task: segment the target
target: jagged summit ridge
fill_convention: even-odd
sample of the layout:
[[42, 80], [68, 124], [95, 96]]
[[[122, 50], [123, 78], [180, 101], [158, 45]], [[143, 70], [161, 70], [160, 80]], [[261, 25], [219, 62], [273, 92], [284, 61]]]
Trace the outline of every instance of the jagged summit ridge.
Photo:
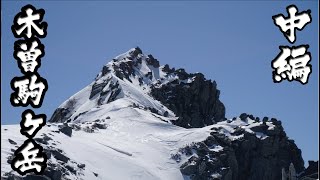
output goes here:
[[216, 82], [205, 79], [203, 74], [199, 73], [188, 73], [183, 69], [170, 68], [169, 65], [160, 66], [159, 61], [151, 55], [145, 55], [139, 47], [137, 47], [117, 56], [107, 63], [98, 74], [93, 82], [82, 90], [71, 97], [56, 109], [50, 121], [53, 122], [77, 121], [79, 117], [96, 108], [121, 98], [127, 99], [133, 105], [142, 107], [145, 109], [162, 116], [171, 117], [172, 122], [177, 125], [188, 128], [193, 127], [201, 127], [216, 123], [224, 119], [225, 115], [225, 108], [223, 104], [219, 99], [220, 92], [217, 88]]

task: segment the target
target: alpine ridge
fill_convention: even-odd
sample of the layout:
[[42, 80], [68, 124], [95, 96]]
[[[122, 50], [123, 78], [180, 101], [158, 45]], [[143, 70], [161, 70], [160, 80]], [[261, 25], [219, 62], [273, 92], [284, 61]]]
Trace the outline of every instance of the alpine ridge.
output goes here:
[[26, 139], [19, 133], [20, 125], [2, 125], [1, 176], [3, 180], [35, 180], [39, 179], [68, 180], [91, 180], [99, 179], [124, 180], [131, 179], [154, 180], [263, 180], [284, 180], [302, 179], [315, 177], [315, 163], [311, 162], [312, 167], [305, 169], [300, 150], [293, 141], [287, 137], [281, 122], [275, 118], [260, 118], [244, 112], [237, 117], [226, 119], [225, 114], [226, 110], [224, 104], [219, 100], [220, 92], [215, 81], [207, 80], [202, 73], [188, 73], [183, 69], [172, 68], [168, 65], [161, 66], [158, 60], [151, 55], [145, 55], [139, 47], [130, 50], [114, 58], [104, 66], [95, 78], [93, 82], [69, 98], [56, 109], [46, 126], [41, 129], [34, 139], [42, 146], [48, 159], [48, 166], [43, 175], [30, 174], [25, 176], [21, 176], [12, 170], [10, 166], [14, 152]]
[[50, 122], [62, 122], [66, 121], [71, 122], [75, 121], [86, 113], [91, 109], [121, 98], [125, 99], [136, 105], [149, 109], [153, 112], [162, 115], [170, 117], [177, 117], [177, 120], [171, 122], [177, 125], [188, 128], [195, 127], [203, 127], [224, 120], [225, 116], [225, 108], [223, 104], [219, 99], [220, 92], [215, 81], [206, 80], [202, 73], [190, 74], [186, 73], [184, 69], [171, 69], [168, 65], [160, 66], [159, 61], [151, 55], [144, 55], [139, 47], [128, 50], [129, 51], [116, 57], [110, 62], [104, 66], [93, 82], [85, 88], [70, 98], [57, 109], [50, 120]]

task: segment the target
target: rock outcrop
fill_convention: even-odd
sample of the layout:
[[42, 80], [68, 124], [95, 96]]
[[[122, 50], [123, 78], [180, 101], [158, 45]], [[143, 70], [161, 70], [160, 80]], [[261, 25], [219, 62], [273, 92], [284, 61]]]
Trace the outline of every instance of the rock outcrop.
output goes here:
[[[278, 180], [282, 178], [282, 169], [289, 169], [291, 163], [294, 167], [297, 174], [304, 171], [304, 162], [301, 156], [301, 151], [295, 144], [293, 140], [288, 139], [280, 123], [274, 118], [272, 123], [270, 120], [265, 123], [261, 122], [259, 126], [245, 125], [250, 129], [238, 127], [235, 127], [233, 132], [230, 137], [226, 135], [223, 127], [212, 129], [211, 135], [205, 141], [193, 144], [182, 149], [179, 153], [191, 157], [181, 167], [181, 172], [186, 175], [190, 176], [192, 180], [205, 179], [241, 180]], [[264, 129], [264, 131], [259, 132], [262, 136], [258, 138], [256, 134], [250, 133], [251, 129]], [[266, 126], [268, 128], [262, 128]]]
[[[179, 77], [180, 80], [174, 81], [166, 84], [159, 87], [153, 87], [151, 93], [153, 97], [161, 102], [176, 114], [180, 118], [172, 123], [176, 125], [187, 128], [197, 128], [202, 127], [213, 124], [225, 119], [225, 108], [223, 104], [219, 99], [220, 92], [217, 88], [217, 85], [215, 81], [206, 80], [201, 73], [194, 74], [190, 74], [186, 73], [182, 68], [173, 72], [175, 74]], [[188, 78], [193, 78], [192, 82], [186, 83], [185, 80], [190, 79]]]
[[305, 170], [300, 176], [299, 180], [315, 180], [319, 179], [319, 162], [317, 161], [308, 161], [309, 165], [308, 166]]

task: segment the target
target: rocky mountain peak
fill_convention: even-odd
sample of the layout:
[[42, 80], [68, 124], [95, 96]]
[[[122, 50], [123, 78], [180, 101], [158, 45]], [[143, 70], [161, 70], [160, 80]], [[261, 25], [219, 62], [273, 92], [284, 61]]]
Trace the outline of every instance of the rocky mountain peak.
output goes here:
[[42, 145], [48, 159], [48, 167], [42, 176], [31, 174], [23, 178], [11, 170], [10, 164], [14, 156], [13, 151], [17, 144], [22, 144], [26, 139], [22, 136], [14, 136], [21, 126], [2, 126], [4, 144], [1, 153], [1, 157], [7, 157], [1, 164], [5, 167], [2, 171], [1, 178], [6, 180], [17, 179], [129, 179], [135, 177], [139, 179], [189, 179], [193, 180], [208, 179], [241, 180], [318, 179], [317, 168], [318, 162], [309, 162], [310, 166], [305, 170], [300, 148], [299, 150], [294, 141], [288, 138], [279, 120], [267, 117], [261, 118], [245, 113], [231, 119], [225, 119], [225, 107], [219, 99], [220, 94], [216, 82], [206, 79], [202, 73], [189, 73], [182, 69], [171, 68], [167, 65], [161, 66], [158, 60], [152, 55], [145, 55], [140, 48], [134, 48], [118, 56], [102, 67], [94, 81], [80, 91], [69, 98], [56, 109], [48, 124], [44, 127], [39, 135], [35, 140]]

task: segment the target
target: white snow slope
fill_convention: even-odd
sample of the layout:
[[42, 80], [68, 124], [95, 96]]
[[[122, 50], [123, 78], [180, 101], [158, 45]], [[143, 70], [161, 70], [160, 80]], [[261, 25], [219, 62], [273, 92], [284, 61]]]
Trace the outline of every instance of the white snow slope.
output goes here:
[[[170, 180], [188, 179], [182, 175], [179, 168], [187, 159], [185, 156], [179, 164], [170, 156], [177, 153], [180, 148], [193, 142], [199, 142], [205, 140], [208, 136], [212, 127], [222, 127], [222, 130], [233, 140], [240, 137], [230, 135], [234, 130], [234, 128], [240, 125], [251, 127], [260, 124], [250, 120], [247, 124], [239, 119], [231, 123], [223, 122], [202, 128], [187, 129], [179, 127], [163, 121], [150, 112], [136, 108], [129, 107], [126, 101], [119, 99], [94, 110], [91, 114], [86, 116], [87, 121], [80, 125], [83, 130], [73, 131], [71, 138], [62, 133], [57, 133], [59, 124], [49, 124], [50, 127], [46, 126], [39, 131], [36, 137], [41, 137], [44, 133], [54, 140], [49, 142], [48, 147], [52, 146], [63, 150], [66, 156], [78, 163], [85, 164], [85, 170], [78, 169], [70, 160], [69, 165], [78, 170], [76, 175], [72, 174], [66, 176], [72, 179], [96, 179], [113, 180], [140, 179], [151, 180], [155, 179]], [[1, 150], [1, 175], [4, 176], [4, 173], [12, 171], [10, 166], [7, 161], [8, 154], [12, 153], [9, 149], [15, 149], [27, 139], [19, 133], [20, 129], [19, 125], [2, 125]], [[107, 127], [106, 129], [100, 129], [90, 133], [84, 131], [85, 127], [89, 126], [97, 119], [103, 120]], [[8, 139], [14, 140], [17, 144], [16, 146], [9, 143]], [[222, 148], [218, 145], [211, 150], [218, 150]], [[48, 161], [53, 162], [58, 161], [52, 157]], [[98, 173], [97, 177], [92, 173]], [[110, 119], [106, 119], [109, 115]], [[74, 123], [69, 123], [70, 126]], [[160, 118], [165, 119], [165, 117]]]

